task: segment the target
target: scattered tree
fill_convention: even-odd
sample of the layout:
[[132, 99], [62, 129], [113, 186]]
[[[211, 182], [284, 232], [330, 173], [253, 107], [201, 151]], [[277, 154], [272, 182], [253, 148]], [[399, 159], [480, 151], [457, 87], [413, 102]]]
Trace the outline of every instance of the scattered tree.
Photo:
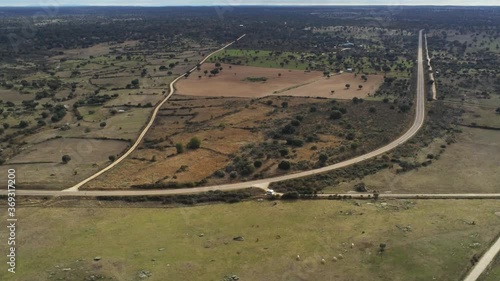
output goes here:
[[355, 191], [360, 192], [365, 192], [367, 191], [365, 183], [361, 182], [357, 184], [354, 187]]
[[320, 162], [324, 163], [328, 160], [328, 156], [325, 154], [320, 154], [319, 159]]
[[64, 155], [63, 157], [62, 155], [62, 162], [63, 164], [67, 164], [71, 159], [72, 158], [68, 155]]
[[281, 198], [284, 200], [296, 200], [300, 198], [300, 194], [296, 191], [291, 191], [293, 192], [287, 192], [283, 194]]
[[184, 148], [182, 143], [177, 143], [176, 146], [176, 150], [178, 154], [180, 154], [184, 152]]
[[342, 113], [338, 110], [334, 110], [330, 115], [330, 119], [335, 120], [340, 119], [342, 117]]
[[201, 145], [201, 141], [196, 137], [192, 137], [194, 138], [191, 138], [189, 142], [186, 146], [188, 149], [198, 149]]
[[289, 161], [286, 161], [284, 160], [280, 162], [278, 166], [279, 169], [284, 170], [289, 170], [291, 167], [291, 165]]

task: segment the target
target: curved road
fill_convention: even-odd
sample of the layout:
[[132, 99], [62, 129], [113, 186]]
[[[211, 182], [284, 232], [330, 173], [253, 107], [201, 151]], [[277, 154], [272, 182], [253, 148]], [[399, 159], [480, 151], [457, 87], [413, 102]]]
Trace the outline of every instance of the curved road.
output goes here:
[[[423, 125], [425, 114], [425, 104], [423, 58], [423, 30], [420, 30], [419, 35], [418, 58], [418, 77], [416, 99], [416, 115], [413, 123], [409, 130], [397, 139], [387, 145], [365, 154], [354, 158], [328, 166], [317, 169], [286, 175], [264, 179], [231, 184], [202, 187], [167, 190], [143, 190], [125, 191], [121, 190], [111, 191], [78, 191], [80, 187], [114, 167], [132, 153], [142, 140], [154, 121], [156, 115], [159, 109], [170, 97], [175, 91], [174, 84], [185, 75], [176, 78], [170, 85], [170, 92], [164, 100], [156, 106], [150, 119], [147, 125], [131, 148], [127, 152], [114, 162], [100, 171], [72, 187], [62, 191], [20, 190], [16, 191], [21, 195], [67, 196], [116, 196], [139, 195], [161, 195], [184, 194], [203, 192], [214, 190], [236, 190], [251, 187], [258, 187], [266, 190], [270, 183], [305, 177], [322, 173], [349, 166], [377, 156], [389, 151], [404, 143], [414, 136]], [[200, 63], [204, 63], [210, 56], [228, 47], [245, 36], [245, 34], [239, 38], [205, 57]], [[195, 67], [187, 72], [190, 73], [197, 68]], [[1, 191], [0, 194], [6, 193], [6, 191]]]
[[[134, 151], [140, 143], [154, 122], [156, 116], [161, 106], [174, 94], [175, 90], [174, 86], [177, 81], [185, 76], [184, 74], [178, 77], [170, 83], [170, 93], [155, 108], [148, 123], [141, 133], [136, 141], [127, 152], [114, 162], [100, 171], [72, 187], [62, 191], [48, 190], [17, 190], [16, 193], [23, 196], [126, 196], [159, 195], [188, 194], [210, 191], [211, 190], [223, 190], [228, 191], [241, 189], [251, 187], [256, 187], [267, 189], [270, 183], [305, 177], [341, 168], [361, 162], [367, 159], [375, 157], [393, 149], [407, 141], [416, 134], [423, 124], [425, 115], [425, 105], [423, 58], [423, 29], [419, 33], [418, 62], [418, 76], [416, 101], [416, 115], [411, 128], [396, 140], [376, 150], [349, 160], [318, 169], [287, 175], [265, 179], [232, 184], [214, 186], [191, 188], [164, 190], [94, 191], [78, 191], [80, 187], [111, 169], [122, 161]], [[379, 194], [379, 198], [403, 198], [426, 199], [493, 199], [500, 198], [500, 194]], [[463, 281], [476, 281], [500, 250], [500, 237], [482, 257], [473, 269]], [[203, 63], [212, 55], [228, 47], [244, 37], [245, 34], [236, 40], [213, 52], [204, 58], [199, 64]], [[368, 194], [352, 193], [354, 194], [337, 194], [341, 196], [345, 195], [355, 198], [366, 198]], [[0, 195], [6, 195], [8, 190], [1, 190]], [[189, 74], [196, 70], [197, 66], [185, 73]], [[430, 67], [430, 60], [427, 49], [427, 60]], [[328, 197], [330, 194], [321, 194], [320, 197]]]
[[155, 108], [146, 126], [141, 133], [133, 145], [129, 149], [129, 150], [116, 160], [101, 170], [77, 184], [67, 189], [63, 190], [63, 192], [76, 192], [81, 187], [90, 181], [103, 174], [117, 165], [123, 161], [127, 157], [136, 149], [143, 139], [153, 124], [159, 110], [163, 105], [175, 92], [174, 86], [176, 82], [182, 78], [187, 74], [190, 74], [197, 69], [198, 65], [202, 64], [211, 56], [216, 53], [221, 51], [230, 46], [236, 42], [242, 39], [246, 34], [244, 34], [234, 41], [233, 41], [221, 48], [209, 54], [194, 67], [185, 73], [179, 76], [170, 83], [169, 87], [170, 89], [168, 94]]

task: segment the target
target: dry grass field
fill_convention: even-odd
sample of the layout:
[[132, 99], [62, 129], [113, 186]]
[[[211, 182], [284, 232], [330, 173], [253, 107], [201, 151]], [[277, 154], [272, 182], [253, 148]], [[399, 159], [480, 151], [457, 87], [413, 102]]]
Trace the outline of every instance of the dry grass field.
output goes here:
[[[151, 275], [147, 280], [155, 281], [172, 280], [221, 280], [225, 276], [238, 275], [240, 280], [257, 281], [265, 280], [288, 281], [311, 280], [345, 281], [349, 280], [400, 281], [434, 280], [457, 281], [470, 266], [470, 259], [475, 254], [481, 254], [496, 235], [500, 224], [500, 218], [494, 214], [500, 210], [496, 200], [423, 200], [419, 201], [393, 200], [376, 202], [362, 201], [302, 201], [290, 203], [264, 201], [176, 208], [104, 208], [98, 202], [92, 205], [84, 200], [74, 203], [75, 208], [61, 208], [54, 202], [45, 202], [52, 207], [46, 208], [24, 206], [18, 208], [18, 266], [16, 275], [1, 271], [0, 279], [15, 281], [80, 280], [94, 276], [103, 280], [140, 280], [139, 273], [147, 272]], [[385, 252], [379, 253], [380, 243], [386, 244]], [[0, 240], [6, 240], [6, 231], [0, 233]], [[241, 235], [244, 241], [232, 240]]]
[[[361, 180], [342, 183], [336, 187], [324, 189], [325, 193], [333, 192], [334, 193], [353, 190], [353, 186], [360, 181], [364, 182], [368, 187], [382, 192], [409, 193], [499, 193], [500, 173], [497, 172], [500, 165], [500, 142], [500, 132], [496, 131], [468, 128], [462, 128], [463, 133], [459, 134], [457, 142], [448, 146], [440, 156], [438, 160], [433, 160], [432, 164], [426, 167], [422, 167], [403, 173], [397, 173], [397, 164], [391, 169], [385, 169], [373, 175], [366, 176]], [[417, 157], [423, 162], [428, 154], [438, 155], [441, 145], [447, 143], [443, 140], [437, 139], [434, 143], [419, 153]]]
[[[153, 184], [155, 188], [218, 184], [234, 182], [278, 175], [290, 172], [315, 168], [320, 166], [319, 155], [329, 155], [332, 161], [338, 161], [380, 146], [401, 133], [409, 123], [412, 116], [398, 112], [385, 103], [366, 101], [360, 104], [355, 104], [350, 101], [333, 101], [329, 99], [298, 97], [273, 96], [257, 99], [226, 97], [201, 97], [185, 96], [176, 94], [161, 109], [153, 126], [138, 149], [127, 159], [116, 167], [87, 184], [83, 189], [122, 189], [142, 187]], [[332, 110], [338, 108], [346, 110], [341, 120], [333, 120], [329, 117]], [[201, 148], [194, 150], [187, 148], [187, 144], [193, 136], [201, 140]], [[289, 161], [295, 166], [289, 171], [278, 169], [281, 161]], [[289, 124], [295, 124], [291, 130], [295, 133], [282, 133]], [[176, 144], [182, 144], [184, 152], [179, 154], [176, 149]], [[298, 144], [290, 144], [289, 140], [297, 140]], [[376, 113], [370, 113], [371, 107], [375, 108]]]
[[[280, 95], [306, 97], [321, 97], [343, 99], [351, 99], [354, 97], [366, 97], [370, 93], [374, 93], [383, 81], [383, 75], [369, 75], [367, 82], [362, 81], [361, 76], [356, 76], [351, 73], [346, 73], [338, 75], [334, 75], [328, 78], [324, 77], [322, 72], [314, 71], [308, 72], [297, 70], [286, 70], [284, 69], [229, 65], [222, 64], [223, 71], [216, 75], [209, 78], [210, 74], [205, 75], [203, 71], [215, 69], [215, 64], [204, 64], [199, 72], [195, 72], [189, 77], [180, 81], [176, 86], [180, 94], [196, 96], [235, 97], [241, 97], [258, 98], [273, 95]], [[253, 78], [266, 78], [266, 81], [248, 81]], [[346, 84], [350, 84], [350, 89], [345, 88]], [[364, 86], [359, 90], [358, 85]]]
[[[27, 189], [32, 188], [55, 189], [65, 188], [87, 177], [109, 163], [108, 156], [120, 154], [129, 144], [123, 141], [106, 140], [86, 139], [59, 138], [49, 140], [28, 146], [20, 153], [8, 160], [6, 164], [10, 167], [15, 168], [18, 175], [17, 183], [20, 188]], [[71, 159], [66, 165], [62, 163], [62, 155], [70, 155]]]

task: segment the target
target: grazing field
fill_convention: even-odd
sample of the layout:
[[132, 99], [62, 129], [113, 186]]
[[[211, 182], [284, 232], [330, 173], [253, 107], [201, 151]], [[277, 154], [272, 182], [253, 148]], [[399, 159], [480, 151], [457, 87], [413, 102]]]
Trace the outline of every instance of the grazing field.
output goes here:
[[[246, 66], [236, 66], [222, 65], [223, 70], [219, 74], [206, 76], [204, 72], [209, 71], [215, 68], [215, 64], [204, 64], [198, 73], [193, 73], [189, 78], [181, 80], [176, 86], [180, 94], [196, 96], [235, 97], [241, 97], [258, 98], [273, 95], [300, 96], [305, 97], [319, 97], [343, 99], [351, 99], [354, 97], [363, 98], [376, 91], [382, 82], [383, 78], [382, 75], [369, 75], [366, 83], [361, 77], [351, 73], [340, 74], [326, 77], [320, 72], [316, 71], [306, 72], [295, 70], [291, 70]], [[348, 83], [349, 88], [345, 88]]]
[[334, 193], [353, 190], [353, 186], [360, 181], [364, 182], [369, 188], [383, 192], [406, 193], [497, 193], [500, 176], [497, 169], [500, 165], [500, 142], [500, 131], [469, 128], [462, 128], [463, 132], [459, 134], [456, 142], [443, 149], [439, 146], [446, 145], [446, 140], [436, 139], [434, 143], [419, 153], [417, 157], [420, 162], [424, 162], [429, 154], [436, 155], [440, 154], [438, 160], [434, 159], [430, 165], [405, 172], [398, 172], [397, 163], [390, 169], [385, 169], [373, 175], [366, 176], [361, 180], [342, 183], [336, 187], [324, 189], [324, 193]]
[[[105, 165], [109, 163], [108, 156], [120, 154], [129, 144], [123, 141], [107, 140], [62, 138], [58, 138], [41, 142], [30, 146], [12, 158], [8, 160], [6, 164], [10, 167], [15, 168], [19, 175], [17, 182], [19, 188], [24, 189], [34, 188], [57, 189], [64, 188], [83, 179], [102, 168]], [[67, 164], [62, 163], [62, 156], [68, 155], [72, 158]]]
[[[53, 203], [51, 208], [29, 207], [18, 208], [18, 218], [22, 221], [17, 236], [19, 264], [15, 275], [2, 271], [0, 280], [85, 280], [91, 276], [103, 279], [139, 280], [141, 274], [150, 275], [149, 280], [189, 280], [221, 280], [225, 276], [237, 275], [243, 280], [391, 280], [400, 281], [433, 280], [454, 281], [459, 279], [471, 265], [470, 260], [473, 255], [482, 253], [497, 233], [500, 220], [494, 213], [499, 211], [498, 202], [493, 200], [416, 201], [394, 200], [376, 202], [362, 201], [324, 201], [276, 202], [251, 202], [178, 208], [105, 208], [78, 203], [79, 208], [59, 208]], [[380, 252], [380, 244], [386, 244], [384, 251]], [[1, 232], [0, 239], [5, 240], [5, 232]]]
[[[380, 40], [370, 40], [361, 39], [360, 42], [369, 43], [367, 44], [357, 44], [347, 43], [347, 47], [345, 43], [335, 46], [329, 45], [324, 52], [300, 52], [280, 51], [258, 50], [234, 49], [229, 48], [218, 54], [210, 58], [209, 62], [221, 62], [234, 65], [242, 65], [269, 68], [313, 71], [311, 70], [325, 71], [332, 73], [337, 73], [348, 70], [354, 71], [359, 74], [371, 74], [384, 73], [389, 76], [394, 76], [403, 77], [411, 75], [411, 69], [414, 64], [407, 50], [402, 51], [399, 56], [393, 56], [381, 59], [369, 53], [381, 51], [382, 47]], [[357, 35], [357, 39], [362, 38], [367, 29]], [[408, 33], [404, 32], [403, 36], [415, 36]], [[348, 37], [353, 35], [348, 32], [344, 32]], [[345, 25], [339, 28], [346, 28]], [[381, 36], [378, 33], [376, 37]]]

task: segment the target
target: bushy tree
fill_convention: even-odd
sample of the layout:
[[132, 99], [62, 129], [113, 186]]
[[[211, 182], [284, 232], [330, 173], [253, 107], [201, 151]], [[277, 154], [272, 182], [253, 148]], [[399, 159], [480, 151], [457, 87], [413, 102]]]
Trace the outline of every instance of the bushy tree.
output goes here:
[[281, 161], [278, 166], [279, 169], [284, 170], [289, 170], [291, 167], [291, 165], [289, 161], [284, 161], [286, 160], [282, 161]]
[[62, 162], [63, 164], [67, 164], [71, 159], [72, 158], [68, 155], [64, 155], [63, 157], [62, 155]]
[[330, 119], [336, 120], [341, 118], [342, 117], [342, 113], [338, 110], [334, 110], [330, 115]]
[[177, 143], [176, 146], [176, 150], [178, 154], [182, 153], [184, 152], [184, 148], [182, 143]]
[[193, 137], [193, 139], [192, 137], [186, 147], [189, 149], [197, 149], [201, 146], [201, 142], [197, 137]]
[[288, 192], [283, 194], [281, 198], [284, 200], [296, 200], [300, 198], [300, 194], [296, 191], [291, 191], [293, 192]]
[[324, 163], [328, 160], [328, 156], [325, 154], [320, 154], [319, 159], [320, 162]]

